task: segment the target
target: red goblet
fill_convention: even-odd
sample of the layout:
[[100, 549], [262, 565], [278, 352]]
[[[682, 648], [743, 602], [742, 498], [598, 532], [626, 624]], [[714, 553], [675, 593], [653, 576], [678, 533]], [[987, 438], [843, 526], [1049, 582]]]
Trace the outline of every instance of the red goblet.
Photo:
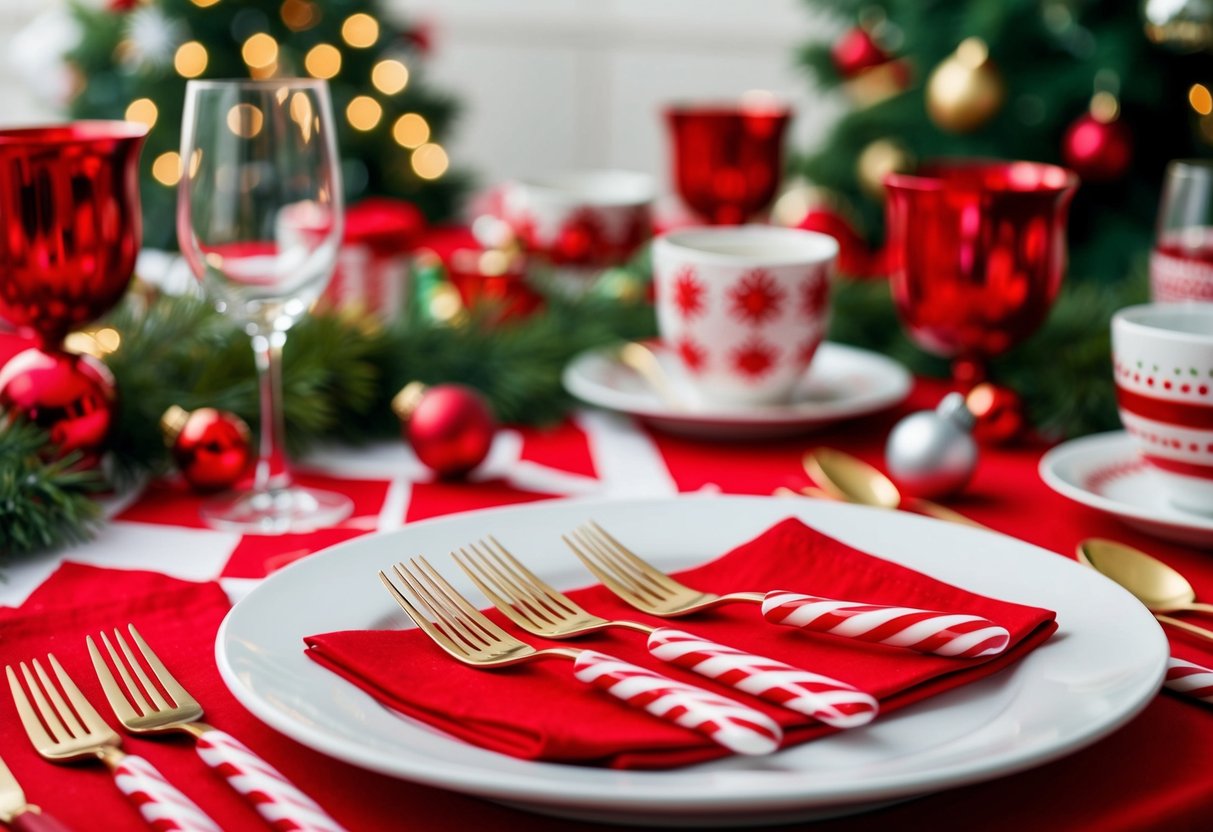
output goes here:
[[[141, 241], [141, 222], [138, 177], [138, 155], [148, 128], [131, 122], [82, 121], [62, 125], [0, 130], [0, 317], [37, 339], [39, 346], [12, 358], [0, 386], [0, 407], [14, 410], [52, 430], [61, 450], [96, 451], [108, 428], [108, 415], [92, 411], [107, 398], [104, 391], [84, 398], [93, 403], [86, 408], [79, 396], [67, 396], [66, 391], [95, 387], [109, 376], [103, 366], [86, 366], [94, 359], [64, 353], [60, 344], [67, 333], [106, 312], [122, 297], [130, 280]], [[79, 418], [81, 407], [90, 410], [89, 430], [65, 434], [57, 430], [66, 412]], [[53, 384], [41, 382], [38, 368], [56, 367]]]
[[964, 389], [984, 380], [987, 359], [1003, 352], [1029, 335], [1042, 323], [1058, 293], [1067, 264], [1066, 225], [1068, 208], [1078, 184], [1077, 175], [1063, 168], [1040, 163], [970, 160], [953, 160], [924, 165], [916, 174], [892, 174], [885, 178], [890, 282], [896, 307], [912, 338], [927, 351], [952, 359], [953, 380]]
[[773, 201], [783, 170], [783, 138], [792, 113], [789, 107], [764, 97], [753, 101], [744, 100], [734, 105], [679, 105], [666, 108], [665, 119], [671, 135], [675, 185], [677, 192], [690, 208], [712, 224], [741, 224], [756, 216]]

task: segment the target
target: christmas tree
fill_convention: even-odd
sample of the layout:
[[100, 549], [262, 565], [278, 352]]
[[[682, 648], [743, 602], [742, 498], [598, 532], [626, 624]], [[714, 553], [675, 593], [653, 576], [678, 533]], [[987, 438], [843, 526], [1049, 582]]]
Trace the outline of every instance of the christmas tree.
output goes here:
[[[921, 0], [809, 0], [836, 12], [849, 28], [837, 41], [806, 46], [800, 58], [822, 87], [846, 89], [856, 106], [838, 122], [822, 148], [798, 165], [809, 181], [832, 195], [835, 218], [846, 219], [872, 247], [880, 243], [883, 220], [882, 175], [931, 157], [972, 156], [1054, 162], [1075, 169], [1083, 180], [1070, 214], [1071, 280], [1120, 281], [1143, 262], [1152, 242], [1164, 167], [1170, 159], [1207, 155], [1213, 141], [1213, 103], [1207, 53], [1211, 30], [1183, 19], [1187, 4], [1138, 3], [1115, 0], [1022, 0], [925, 2]], [[1167, 5], [1162, 19], [1152, 7]]]
[[347, 202], [375, 193], [413, 201], [432, 221], [449, 217], [465, 184], [461, 176], [448, 171], [449, 160], [441, 142], [456, 112], [453, 100], [428, 88], [421, 76], [425, 34], [390, 23], [374, 0], [112, 0], [108, 7], [73, 6], [81, 37], [65, 56], [74, 70], [75, 83], [68, 106], [72, 118], [125, 118], [150, 125], [142, 163], [146, 246], [175, 248], [175, 186], [180, 174], [178, 152], [185, 83], [192, 78], [271, 78], [277, 76], [311, 76], [328, 80], [338, 127]]
[[[1119, 428], [1109, 361], [1108, 322], [1115, 309], [1147, 300], [1145, 278], [1166, 164], [1173, 159], [1207, 156], [1213, 147], [1213, 79], [1208, 74], [1208, 51], [1213, 43], [1213, 14], [1203, 2], [1063, 0], [807, 0], [837, 16], [844, 32], [836, 39], [804, 46], [798, 58], [822, 88], [842, 91], [854, 103], [818, 149], [793, 165], [813, 188], [788, 201], [801, 214], [780, 219], [835, 235], [841, 242], [840, 270], [853, 276], [883, 277], [884, 176], [891, 171], [912, 171], [919, 162], [944, 157], [981, 157], [1038, 161], [1065, 165], [1079, 174], [1081, 183], [1069, 213], [1070, 264], [1065, 288], [1040, 331], [992, 360], [992, 376], [1022, 394], [1034, 427], [1048, 435], [1074, 435]], [[841, 283], [835, 295], [832, 338], [894, 355], [920, 373], [946, 375], [945, 363], [907, 340], [882, 280]]]

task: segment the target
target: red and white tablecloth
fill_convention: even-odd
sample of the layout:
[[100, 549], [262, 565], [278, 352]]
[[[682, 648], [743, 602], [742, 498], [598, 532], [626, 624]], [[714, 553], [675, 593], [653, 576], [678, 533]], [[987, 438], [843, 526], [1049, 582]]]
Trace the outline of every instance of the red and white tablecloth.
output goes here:
[[[113, 517], [94, 542], [13, 565], [0, 588], [0, 605], [19, 607], [65, 560], [114, 569], [148, 570], [192, 581], [216, 580], [234, 602], [265, 576], [310, 553], [343, 540], [443, 514], [505, 504], [579, 496], [646, 497], [704, 490], [767, 495], [780, 486], [798, 488], [809, 483], [799, 463], [804, 450], [819, 444], [842, 448], [878, 465], [889, 426], [906, 411], [934, 405], [944, 390], [935, 383], [920, 382], [907, 405], [895, 412], [846, 424], [808, 437], [758, 444], [714, 444], [661, 435], [616, 414], [582, 411], [553, 429], [503, 429], [488, 459], [469, 482], [435, 482], [401, 441], [358, 449], [330, 449], [310, 456], [298, 479], [348, 493], [357, 504], [353, 517], [337, 527], [308, 534], [273, 537], [247, 536], [205, 529], [196, 517], [199, 499], [176, 481], [151, 482], [142, 493], [111, 505]], [[1099, 743], [1066, 759], [1006, 778], [916, 799], [886, 809], [817, 824], [821, 830], [918, 829], [1197, 829], [1213, 827], [1213, 784], [1205, 763], [1213, 749], [1213, 708], [1163, 693], [1133, 722]], [[216, 672], [206, 715], [270, 758], [352, 829], [442, 830], [478, 826], [500, 830], [549, 830], [597, 827], [533, 815], [463, 796], [363, 772], [307, 750], [261, 726], [218, 687]], [[1072, 558], [1077, 540], [1094, 535], [1113, 537], [1158, 553], [1191, 577], [1199, 597], [1213, 598], [1213, 555], [1145, 537], [1092, 510], [1069, 503], [1046, 488], [1035, 473], [1042, 445], [985, 450], [974, 484], [953, 506], [996, 529]], [[1213, 666], [1213, 650], [1181, 636], [1171, 636], [1174, 655]], [[46, 776], [35, 757], [0, 748], [19, 778]], [[219, 617], [210, 613], [194, 623], [212, 634]], [[0, 721], [14, 720], [10, 702], [2, 702]], [[86, 809], [54, 806], [61, 816]]]

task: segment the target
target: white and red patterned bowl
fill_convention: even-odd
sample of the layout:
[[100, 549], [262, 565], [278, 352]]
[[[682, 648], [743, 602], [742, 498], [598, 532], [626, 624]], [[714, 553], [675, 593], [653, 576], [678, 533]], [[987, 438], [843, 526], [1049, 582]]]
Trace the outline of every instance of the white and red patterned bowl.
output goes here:
[[584, 171], [511, 182], [504, 187], [501, 207], [502, 217], [527, 250], [544, 256], [557, 266], [603, 268], [622, 264], [652, 235], [651, 205], [655, 195], [655, 182], [645, 174], [626, 171]]
[[683, 228], [660, 236], [654, 242], [652, 253], [659, 332], [664, 342], [679, 355], [691, 385], [707, 403], [746, 406], [785, 402], [806, 371], [826, 331], [829, 308], [829, 283], [839, 248], [834, 238], [816, 232], [764, 226], [720, 227]]
[[1145, 304], [1120, 310], [1112, 319], [1113, 363], [1121, 421], [1164, 486], [1171, 502], [1181, 509], [1202, 513], [1213, 513], [1213, 303]]

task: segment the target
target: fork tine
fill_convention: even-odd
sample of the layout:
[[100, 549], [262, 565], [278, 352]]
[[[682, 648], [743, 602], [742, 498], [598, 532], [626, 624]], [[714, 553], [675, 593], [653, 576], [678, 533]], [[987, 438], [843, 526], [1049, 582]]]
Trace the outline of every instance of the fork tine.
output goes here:
[[197, 703], [183, 686], [179, 683], [136, 629], [133, 624], [128, 623], [128, 630], [139, 648], [144, 658], [164, 689], [179, 707]]
[[475, 608], [460, 594], [422, 557], [413, 561], [420, 568], [423, 574], [456, 608], [453, 612], [462, 612], [464, 619], [467, 623], [477, 625], [489, 638], [490, 642], [496, 642], [513, 639], [505, 631], [486, 617]]
[[610, 554], [618, 561], [630, 566], [637, 575], [667, 593], [676, 592], [682, 588], [680, 584], [635, 554], [594, 521], [582, 526], [582, 530], [588, 532], [588, 537], [596, 542], [602, 550]]
[[545, 602], [563, 609], [567, 613], [576, 614], [582, 611], [571, 599], [545, 582], [509, 552], [494, 536], [490, 535], [487, 540], [493, 548], [489, 550], [500, 564], [513, 574]]
[[412, 596], [429, 611], [433, 624], [453, 641], [462, 642], [468, 649], [477, 650], [483, 645], [481, 639], [463, 626], [459, 620], [426, 589], [403, 562], [399, 562], [395, 565], [394, 570]]
[[594, 541], [579, 529], [573, 532], [573, 537], [563, 537], [564, 542], [590, 571], [614, 593], [625, 599], [632, 599], [638, 604], [648, 604], [652, 600], [660, 600], [665, 597], [665, 593], [656, 592], [654, 588], [646, 586], [634, 575]]
[[119, 721], [125, 724], [138, 718], [141, 714], [136, 711], [123, 689], [116, 680], [91, 636], [86, 636], [86, 642], [94, 668], [104, 692]]
[[563, 534], [562, 539], [566, 545], [592, 574], [605, 586], [614, 593], [625, 600], [638, 604], [643, 605], [647, 602], [636, 589], [634, 584], [623, 575], [617, 575], [609, 564], [602, 564], [573, 539]]
[[652, 575], [636, 567], [610, 548], [606, 543], [594, 536], [591, 530], [583, 527], [574, 532], [574, 536], [578, 538], [591, 555], [597, 558], [600, 564], [611, 570], [619, 581], [629, 584], [633, 588], [633, 593], [641, 597], [649, 596], [656, 600], [660, 600], [678, 591], [676, 585], [666, 585], [660, 582]]
[[[471, 554], [467, 549], [462, 549], [458, 552], [451, 551], [450, 555], [484, 595], [505, 615], [512, 621], [525, 629], [529, 626], [538, 626], [541, 616], [519, 597], [514, 590], [497, 571], [489, 564], [477, 559], [473, 553], [479, 554], [473, 545]], [[496, 591], [509, 596], [509, 601]]]
[[[50, 736], [34, 709], [14, 671], [12, 666], [6, 666], [6, 673], [13, 699], [21, 721], [33, 744], [37, 747], [44, 747], [52, 745], [58, 741]], [[23, 662], [21, 670], [25, 670]]]
[[136, 660], [129, 646], [119, 630], [115, 628], [114, 635], [130, 667], [135, 673], [147, 694], [155, 705], [155, 710], [165, 710], [171, 707], [166, 701], [144, 671], [141, 663]]
[[[151, 707], [132, 678], [126, 665], [119, 656], [106, 634], [102, 632], [100, 637], [122, 681], [125, 692], [125, 697], [141, 715], [152, 713], [155, 709]], [[100, 664], [105, 665], [104, 660]]]
[[[25, 662], [21, 662], [20, 668], [36, 709], [42, 718], [48, 733], [55, 737], [56, 742], [64, 741], [74, 736], [64, 725], [57, 712], [46, 699], [43, 691]], [[37, 660], [33, 661], [37, 666]]]
[[[74, 737], [80, 737], [89, 732], [80, 722], [64, 700], [56, 687], [50, 680], [39, 661], [35, 658], [32, 662], [42, 690], [49, 699], [53, 706], [56, 714], [66, 728], [68, 734]], [[66, 674], [61, 673], [56, 661], [54, 668], [61, 681]], [[48, 659], [55, 661], [52, 654], [48, 654]]]
[[53, 654], [48, 654], [48, 659], [69, 700], [89, 733], [104, 732], [112, 732], [100, 715], [84, 696], [74, 682], [60, 664]]
[[411, 620], [442, 648], [455, 655], [462, 656], [468, 656], [466, 648], [457, 642], [449, 638], [446, 633], [440, 630], [413, 605], [388, 577], [386, 573], [381, 570], [378, 574], [381, 581], [397, 603]]
[[479, 556], [484, 568], [497, 576], [506, 585], [508, 594], [512, 595], [517, 602], [525, 603], [543, 622], [552, 623], [562, 617], [555, 599], [547, 595], [532, 582], [527, 580], [524, 566], [520, 571], [512, 568], [483, 541], [478, 544], [472, 544], [472, 548]]

